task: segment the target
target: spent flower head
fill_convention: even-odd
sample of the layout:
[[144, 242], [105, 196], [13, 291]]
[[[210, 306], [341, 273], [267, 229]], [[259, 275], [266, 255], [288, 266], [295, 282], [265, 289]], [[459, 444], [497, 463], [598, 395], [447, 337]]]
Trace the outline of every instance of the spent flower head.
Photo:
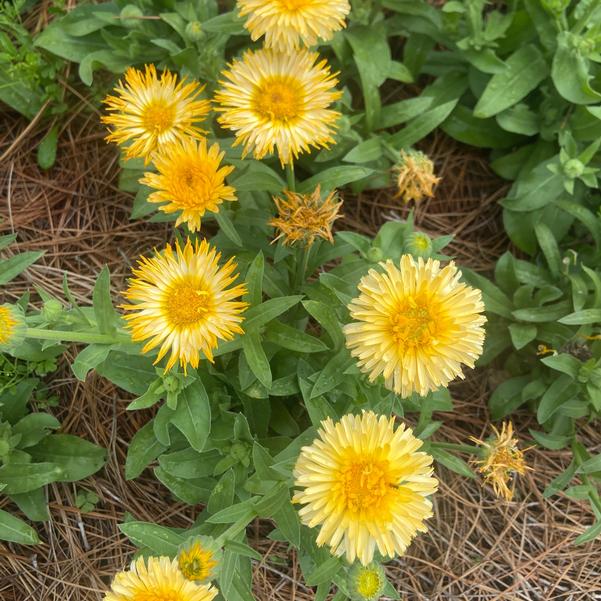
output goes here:
[[280, 231], [274, 241], [282, 238], [285, 245], [292, 245], [298, 241], [307, 247], [312, 245], [316, 238], [321, 238], [333, 243], [332, 228], [334, 221], [342, 216], [338, 211], [343, 203], [338, 200], [338, 195], [336, 191], [332, 191], [322, 201], [319, 184], [312, 194], [301, 194], [285, 190], [284, 198], [274, 197], [273, 199], [278, 211], [278, 217], [271, 219], [268, 224]]
[[400, 153], [400, 159], [398, 163], [394, 168], [396, 176], [397, 190], [396, 197], [401, 199], [403, 203], [407, 203], [411, 201], [417, 202], [421, 201], [424, 197], [432, 197], [434, 193], [434, 188], [441, 179], [434, 174], [434, 166], [429, 157], [420, 151], [411, 149], [408, 151], [402, 150]]
[[495, 426], [491, 424], [494, 435], [486, 441], [473, 437], [469, 438], [482, 447], [483, 459], [473, 461], [478, 466], [478, 472], [483, 474], [485, 484], [490, 484], [498, 497], [511, 501], [513, 497], [513, 483], [515, 474], [524, 475], [527, 470], [532, 469], [526, 465], [524, 454], [530, 447], [521, 451], [518, 446], [519, 440], [514, 437], [513, 426], [511, 422], [503, 422], [500, 432]]

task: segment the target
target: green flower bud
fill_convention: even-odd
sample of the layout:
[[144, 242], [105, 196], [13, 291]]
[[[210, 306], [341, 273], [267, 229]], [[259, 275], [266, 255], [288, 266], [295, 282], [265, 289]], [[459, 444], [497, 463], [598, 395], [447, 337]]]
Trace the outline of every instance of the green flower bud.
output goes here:
[[429, 236], [422, 232], [413, 232], [409, 237], [407, 241], [407, 251], [416, 257], [429, 258], [431, 255], [433, 249], [432, 242]]
[[179, 391], [181, 386], [179, 379], [174, 375], [168, 375], [163, 378], [163, 384], [164, 388], [167, 393], [175, 393]]
[[373, 263], [378, 263], [384, 259], [384, 255], [382, 251], [379, 247], [371, 247], [368, 251], [366, 256], [369, 261]]
[[348, 581], [349, 589], [352, 601], [377, 601], [381, 596], [384, 590], [386, 583], [386, 578], [383, 567], [379, 564], [374, 562], [366, 566], [364, 566], [359, 563], [355, 563], [349, 572]]
[[201, 22], [197, 21], [192, 21], [187, 24], [185, 30], [185, 36], [189, 41], [194, 42], [201, 40], [205, 35], [203, 31]]
[[585, 166], [580, 160], [576, 159], [570, 159], [563, 165], [563, 169], [564, 173], [567, 177], [571, 179], [575, 179], [581, 176], [584, 172]]
[[63, 310], [63, 306], [61, 302], [55, 299], [50, 299], [44, 303], [41, 313], [44, 320], [49, 323], [56, 323], [61, 317]]
[[541, 4], [545, 10], [552, 14], [557, 15], [561, 14], [570, 4], [570, 0], [541, 0]]
[[131, 4], [124, 6], [120, 13], [121, 22], [125, 27], [130, 28], [134, 28], [140, 26], [141, 17], [144, 16], [140, 8], [134, 5]]

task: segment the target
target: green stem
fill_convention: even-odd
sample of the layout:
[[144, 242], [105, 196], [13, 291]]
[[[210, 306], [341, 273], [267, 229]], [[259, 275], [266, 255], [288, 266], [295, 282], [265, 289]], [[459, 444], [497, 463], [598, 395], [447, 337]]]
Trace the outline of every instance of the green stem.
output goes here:
[[309, 257], [311, 251], [311, 247], [308, 247], [302, 244], [297, 251], [295, 262], [295, 270], [293, 286], [294, 293], [299, 293], [306, 279]]
[[287, 187], [289, 191], [294, 192], [296, 191], [295, 180], [294, 170], [294, 166], [292, 160], [286, 165]]
[[109, 335], [90, 332], [75, 332], [55, 330], [48, 330], [40, 328], [28, 328], [26, 332], [26, 337], [41, 340], [53, 340], [59, 342], [78, 342], [90, 344], [113, 344], [127, 342], [131, 342], [130, 338], [121, 334]]

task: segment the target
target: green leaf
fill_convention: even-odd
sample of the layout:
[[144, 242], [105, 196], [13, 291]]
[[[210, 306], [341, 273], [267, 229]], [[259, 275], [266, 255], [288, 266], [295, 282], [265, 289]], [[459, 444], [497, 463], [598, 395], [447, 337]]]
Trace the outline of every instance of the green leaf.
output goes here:
[[247, 293], [245, 299], [252, 307], [260, 304], [262, 300], [263, 281], [265, 262], [262, 251], [259, 251], [248, 269], [246, 276]]
[[71, 365], [71, 368], [76, 377], [81, 381], [85, 381], [89, 371], [93, 369], [106, 360], [111, 349], [110, 345], [105, 345], [91, 344], [81, 351], [78, 354], [76, 358]]
[[8, 495], [26, 493], [39, 488], [49, 483], [59, 481], [63, 479], [63, 473], [60, 467], [52, 463], [45, 462], [41, 463], [12, 463], [3, 465], [0, 469], [0, 485], [4, 485], [1, 492]]
[[171, 529], [156, 524], [139, 521], [131, 521], [119, 525], [119, 529], [135, 544], [140, 547], [147, 547], [159, 556], [175, 557], [178, 551], [178, 547], [185, 542], [185, 538]]
[[223, 509], [208, 517], [206, 521], [209, 523], [218, 524], [228, 524], [247, 519], [249, 523], [257, 515], [254, 507], [255, 503], [255, 497]]
[[588, 528], [580, 535], [574, 540], [574, 545], [579, 545], [584, 544], [593, 540], [597, 538], [601, 533], [601, 519], [594, 524]]
[[286, 349], [302, 353], [312, 353], [324, 351], [328, 348], [322, 341], [293, 327], [284, 324], [276, 320], [271, 322], [264, 335], [264, 339]]
[[564, 317], [569, 309], [569, 304], [566, 300], [555, 304], [539, 307], [519, 309], [512, 311], [513, 318], [523, 321], [537, 323], [549, 322], [557, 320], [562, 323], [561, 318]]
[[593, 309], [585, 309], [571, 313], [557, 320], [560, 323], [567, 325], [584, 325], [588, 324], [601, 323], [601, 309], [591, 308]]
[[32, 413], [23, 417], [12, 427], [12, 435], [20, 435], [20, 439], [18, 445], [19, 450], [35, 445], [43, 438], [49, 434], [49, 430], [60, 428], [60, 422], [52, 415], [45, 413]]
[[557, 242], [553, 234], [547, 225], [539, 221], [534, 228], [536, 237], [547, 262], [549, 269], [554, 277], [559, 277], [562, 263], [561, 262], [561, 256]]
[[251, 192], [255, 191], [275, 193], [280, 193], [286, 186], [279, 174], [267, 166], [257, 161], [250, 161], [247, 159], [244, 161], [231, 161], [238, 166], [236, 170], [229, 179], [231, 184], [239, 192]]
[[171, 419], [171, 423], [177, 427], [184, 435], [192, 447], [197, 451], [202, 451], [210, 434], [211, 424], [211, 411], [210, 402], [204, 386], [200, 380], [197, 380], [180, 392], [178, 399], [177, 407]]
[[531, 380], [530, 376], [518, 376], [507, 380], [501, 383], [493, 392], [489, 400], [489, 405], [491, 412], [491, 417], [496, 420], [506, 416], [512, 412], [525, 402], [522, 396], [522, 392]]
[[41, 251], [30, 251], [21, 253], [5, 259], [0, 260], [0, 285], [4, 285], [19, 275], [40, 258], [45, 253]]
[[156, 371], [152, 363], [152, 359], [147, 356], [141, 355], [129, 355], [120, 352], [112, 351], [109, 355], [106, 361], [96, 367], [96, 372], [124, 390], [137, 395], [141, 395], [145, 393], [150, 385], [156, 378]]
[[541, 81], [547, 76], [548, 70], [546, 61], [539, 49], [532, 43], [519, 48], [505, 60], [505, 67], [503, 71], [496, 74], [491, 78], [474, 109], [474, 115], [479, 118], [485, 118], [493, 116], [521, 101], [526, 95], [536, 88]]
[[214, 450], [199, 453], [190, 447], [182, 450], [161, 455], [159, 459], [160, 466], [167, 472], [179, 478], [190, 479], [206, 477], [212, 475], [217, 464], [222, 457], [218, 451]]
[[224, 549], [232, 551], [236, 554], [244, 557], [248, 557], [257, 561], [261, 561], [262, 557], [256, 550], [243, 543], [233, 540], [229, 540], [224, 543]]
[[45, 521], [49, 519], [49, 513], [47, 504], [47, 500], [44, 487], [43, 487], [24, 493], [10, 495], [11, 499], [27, 517], [29, 519], [35, 521]]
[[344, 372], [349, 366], [353, 364], [355, 360], [351, 357], [346, 349], [342, 349], [327, 362], [323, 369], [319, 374], [311, 391], [311, 398], [315, 398], [332, 390], [337, 386], [347, 377]]
[[262, 346], [259, 334], [255, 332], [247, 332], [242, 339], [244, 355], [247, 361], [249, 367], [254, 375], [262, 385], [269, 389], [272, 383], [272, 375], [269, 361]]
[[601, 102], [601, 94], [590, 86], [590, 81], [593, 77], [588, 61], [575, 46], [578, 39], [571, 32], [563, 31], [557, 37], [557, 46], [553, 60], [551, 73], [553, 81], [557, 90], [562, 97], [575, 104], [591, 104]]
[[60, 480], [66, 482], [81, 480], [97, 472], [104, 464], [106, 460], [106, 450], [92, 443], [72, 435], [64, 434], [52, 434], [43, 439], [40, 443], [28, 450], [33, 458], [42, 461], [51, 461], [62, 470]]
[[139, 429], [130, 442], [127, 454], [125, 466], [125, 478], [128, 480], [138, 477], [147, 466], [162, 453], [168, 448], [161, 444], [155, 437], [152, 420]]
[[116, 324], [118, 320], [118, 316], [113, 308], [110, 291], [110, 274], [107, 266], [105, 264], [96, 282], [93, 293], [93, 302], [94, 312], [99, 332], [103, 334], [113, 334], [116, 329]]
[[585, 207], [574, 202], [559, 198], [555, 203], [559, 208], [579, 220], [589, 231], [593, 237], [597, 249], [601, 249], [601, 225], [599, 221], [591, 211]]
[[0, 540], [8, 541], [20, 544], [31, 545], [40, 543], [39, 538], [35, 530], [22, 520], [5, 511], [0, 509]]
[[582, 365], [580, 361], [573, 356], [566, 353], [562, 353], [557, 355], [542, 358], [540, 362], [555, 370], [569, 375], [573, 379], [575, 380]]
[[243, 242], [234, 225], [225, 210], [224, 210], [213, 213], [213, 214], [221, 230], [227, 238], [237, 246], [242, 248]]
[[341, 325], [334, 309], [330, 306], [319, 301], [306, 300], [301, 303], [307, 311], [325, 330], [329, 336], [335, 349], [341, 348], [344, 344], [344, 337]]
[[584, 462], [577, 468], [576, 472], [579, 473], [589, 474], [597, 472], [601, 472], [601, 454], [599, 454], [593, 457], [592, 457]]
[[255, 508], [257, 515], [264, 518], [270, 518], [282, 508], [286, 504], [290, 504], [290, 495], [288, 485], [284, 482], [279, 482], [262, 498], [256, 503]]
[[233, 35], [240, 35], [246, 33], [244, 26], [244, 20], [240, 18], [236, 11], [231, 11], [219, 15], [207, 20], [202, 23], [202, 29], [207, 32], [223, 33]]
[[267, 300], [259, 305], [249, 308], [246, 313], [246, 320], [243, 326], [247, 332], [260, 327], [271, 321], [294, 306], [303, 298], [300, 294], [296, 296], [286, 296]]
[[342, 566], [340, 559], [336, 557], [330, 557], [305, 576], [305, 582], [307, 586], [315, 586], [324, 583], [330, 583], [335, 575], [341, 570]]
[[209, 514], [215, 514], [222, 508], [231, 506], [234, 500], [236, 479], [233, 469], [230, 469], [224, 473], [214, 488], [209, 498], [207, 506], [207, 510]]
[[329, 168], [310, 178], [304, 181], [297, 186], [300, 193], [309, 193], [314, 191], [318, 184], [321, 186], [322, 191], [327, 192], [365, 178], [374, 173], [373, 169], [357, 166], [339, 166]]
[[346, 162], [355, 163], [365, 163], [379, 160], [383, 153], [382, 148], [382, 144], [380, 138], [375, 137], [362, 142], [356, 146], [345, 155], [342, 160]]
[[189, 505], [196, 505], [200, 503], [206, 504], [215, 485], [215, 480], [212, 478], [201, 478], [183, 479], [171, 474], [160, 467], [156, 467], [153, 471], [156, 478], [179, 500]]
[[[520, 178], [512, 188], [508, 197], [501, 202], [502, 206], [507, 209], [518, 212], [527, 212], [542, 208], [556, 200], [562, 193], [563, 188], [562, 184], [563, 180], [562, 176], [549, 170], [548, 165], [555, 164], [554, 161], [547, 161], [539, 165], [523, 177]], [[519, 219], [524, 219], [521, 215]]]
[[433, 458], [447, 468], [465, 477], [471, 478], [475, 478], [475, 475], [467, 463], [462, 459], [454, 455], [443, 449], [437, 447], [435, 442], [430, 444], [429, 452]]
[[58, 127], [55, 125], [49, 130], [40, 143], [37, 150], [37, 161], [40, 168], [46, 170], [52, 167], [55, 163], [58, 139]]
[[281, 533], [291, 544], [297, 548], [300, 548], [300, 522], [298, 513], [291, 503], [285, 503], [273, 514], [272, 518]]
[[535, 325], [529, 324], [514, 323], [509, 325], [509, 330], [512, 342], [516, 350], [520, 350], [534, 339], [537, 334], [537, 328]]
[[543, 396], [540, 401], [537, 412], [537, 419], [540, 424], [545, 423], [561, 406], [564, 403], [574, 396], [574, 387], [572, 378], [566, 375], [562, 375], [552, 383]]
[[474, 287], [479, 288], [482, 292], [486, 311], [499, 315], [506, 318], [511, 318], [511, 314], [512, 302], [498, 287], [485, 277], [465, 268], [462, 273], [465, 280]]
[[413, 119], [401, 130], [390, 137], [388, 141], [390, 145], [397, 149], [408, 148], [425, 137], [437, 127], [443, 123], [451, 113], [458, 102], [458, 98], [434, 107], [427, 110], [417, 117]]
[[536, 113], [529, 109], [526, 104], [520, 103], [496, 115], [496, 119], [500, 126], [507, 131], [523, 135], [532, 136], [537, 134], [539, 130], [539, 119]]
[[566, 447], [569, 443], [569, 437], [565, 436], [551, 434], [544, 432], [529, 429], [529, 432], [537, 443], [545, 448], [553, 450], [558, 450]]

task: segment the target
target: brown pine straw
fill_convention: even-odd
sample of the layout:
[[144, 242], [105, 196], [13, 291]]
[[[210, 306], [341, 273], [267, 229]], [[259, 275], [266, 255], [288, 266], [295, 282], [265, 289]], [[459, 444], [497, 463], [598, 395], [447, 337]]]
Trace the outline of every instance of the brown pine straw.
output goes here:
[[[417, 538], [406, 556], [387, 564], [387, 571], [405, 601], [480, 600], [601, 600], [601, 542], [574, 547], [573, 539], [594, 521], [588, 505], [560, 496], [543, 500], [542, 490], [569, 462], [570, 452], [533, 449], [526, 456], [533, 470], [518, 481], [514, 503], [499, 501], [477, 481], [464, 478], [437, 466], [442, 488], [434, 499], [435, 516], [430, 522], [430, 532]], [[49, 378], [48, 385], [60, 397], [60, 406], [52, 410], [62, 423], [62, 431], [80, 435], [109, 449], [107, 467], [84, 482], [48, 486], [51, 520], [36, 526], [43, 543], [34, 547], [0, 543], [0, 600], [5, 601], [100, 601], [112, 576], [130, 561], [134, 548], [117, 528], [127, 512], [137, 519], [178, 527], [190, 527], [199, 508], [177, 503], [148, 470], [134, 481], [125, 481], [123, 474], [127, 445], [136, 431], [149, 419], [151, 411], [126, 412], [127, 395], [93, 373], [84, 384], [76, 381], [67, 367], [77, 350], [71, 347], [58, 374]], [[104, 144], [96, 115], [86, 116], [75, 110], [61, 133], [57, 164], [47, 174], [38, 170], [34, 149], [44, 131], [21, 137], [0, 166], [0, 233], [18, 233], [18, 250], [45, 250], [44, 259], [5, 289], [0, 302], [13, 300], [34, 284], [60, 296], [62, 273], [66, 271], [77, 299], [88, 304], [97, 273], [105, 263], [111, 268], [114, 290], [122, 289], [130, 265], [137, 255], [165, 242], [171, 234], [172, 225], [129, 220], [132, 197], [117, 190], [117, 152]], [[418, 226], [432, 235], [454, 234], [456, 239], [447, 250], [461, 264], [489, 272], [498, 256], [508, 248], [497, 203], [507, 186], [490, 172], [483, 155], [437, 134], [420, 146], [431, 155], [443, 180], [434, 197], [415, 209]], [[259, 521], [247, 529], [251, 543], [264, 556], [255, 566], [253, 591], [259, 601], [310, 601], [315, 592], [304, 584], [294, 551], [267, 538], [271, 524]], [[487, 436], [489, 383], [504, 376], [490, 369], [468, 374], [467, 382], [453, 385], [455, 412], [434, 417], [445, 422], [433, 439], [465, 443], [470, 435]], [[344, 227], [372, 235], [386, 219], [407, 215], [407, 209], [396, 204], [392, 190], [346, 196]], [[0, 116], [0, 156], [18, 139], [26, 124], [12, 113]], [[95, 491], [101, 500], [92, 512], [83, 514], [74, 506], [77, 491]], [[601, 434], [592, 426], [579, 424], [590, 452], [601, 451]], [[525, 445], [529, 444], [528, 428], [537, 426], [526, 410], [516, 418], [516, 428]], [[16, 510], [0, 493], [0, 508]]]

